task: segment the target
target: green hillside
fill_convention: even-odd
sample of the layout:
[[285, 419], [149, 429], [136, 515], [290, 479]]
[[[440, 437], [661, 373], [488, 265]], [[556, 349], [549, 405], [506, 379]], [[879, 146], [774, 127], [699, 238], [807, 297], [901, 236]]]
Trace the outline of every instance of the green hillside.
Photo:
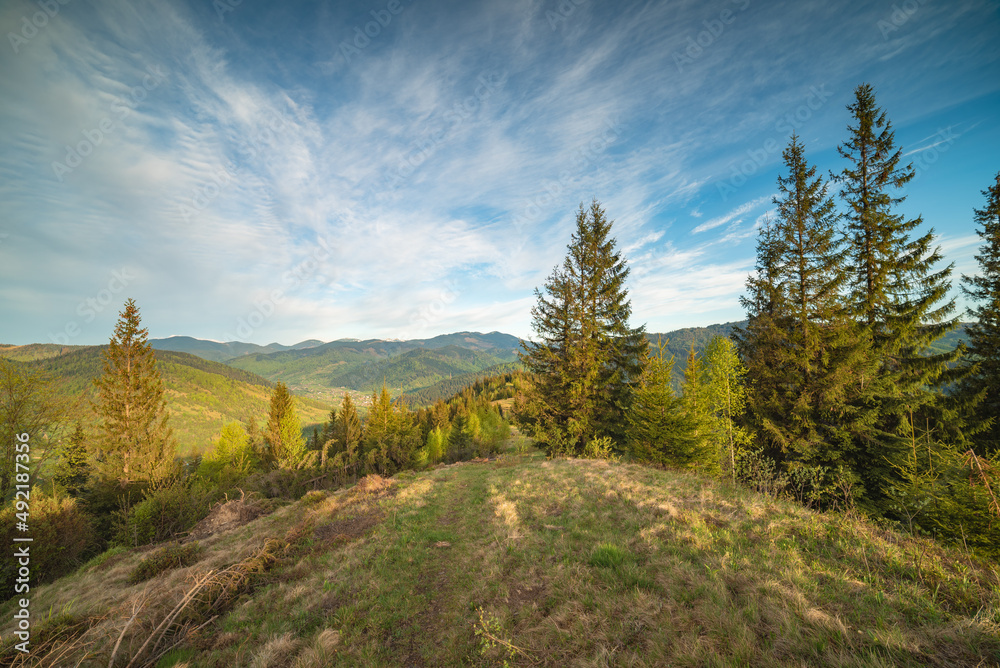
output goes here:
[[[242, 421], [252, 414], [261, 422], [266, 420], [269, 397], [273, 383], [250, 372], [183, 353], [156, 350], [159, 369], [165, 385], [167, 402], [179, 454], [203, 452], [217, 436], [225, 423], [235, 420]], [[63, 354], [26, 363], [46, 371], [51, 376], [58, 394], [73, 404], [73, 417], [89, 425], [95, 419], [88, 400], [94, 396], [92, 380], [103, 371], [102, 346], [76, 348]], [[304, 426], [321, 423], [329, 412], [329, 405], [308, 398], [296, 397], [297, 407]]]
[[368, 394], [385, 382], [395, 394], [428, 386], [458, 376], [482, 371], [499, 364], [516, 360], [517, 337], [500, 334], [459, 333], [426, 340], [408, 341], [338, 341], [307, 349], [291, 350], [267, 354], [260, 353], [229, 360], [228, 365], [247, 370], [273, 381], [283, 381], [292, 389], [308, 396], [329, 401], [347, 389]]
[[[692, 666], [974, 667], [1000, 664], [1000, 580], [995, 566], [926, 540], [884, 529], [856, 516], [817, 512], [697, 475], [589, 460], [547, 460], [530, 451], [489, 462], [460, 464], [383, 479], [373, 475], [347, 491], [315, 492], [251, 523], [193, 541], [185, 563], [133, 584], [129, 579], [141, 563], [157, 564], [155, 552], [135, 550], [98, 559], [53, 584], [32, 588], [32, 610], [52, 611], [53, 618], [35, 617], [34, 662], [63, 651], [59, 665], [77, 665], [86, 651], [94, 666], [123, 665], [142, 651], [145, 658], [131, 665], [208, 667], [263, 666]], [[13, 602], [0, 608], [6, 665], [29, 665], [11, 651]], [[144, 660], [171, 647], [175, 648], [152, 663]]]

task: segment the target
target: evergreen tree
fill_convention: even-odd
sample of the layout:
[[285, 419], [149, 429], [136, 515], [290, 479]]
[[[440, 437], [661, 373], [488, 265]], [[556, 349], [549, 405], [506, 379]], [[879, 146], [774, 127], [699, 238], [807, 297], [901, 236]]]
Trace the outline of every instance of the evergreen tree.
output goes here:
[[727, 462], [730, 477], [735, 481], [736, 477], [738, 455], [746, 450], [750, 443], [749, 433], [741, 423], [746, 406], [746, 390], [744, 382], [746, 371], [737, 354], [735, 346], [730, 339], [722, 336], [716, 336], [708, 344], [705, 349], [708, 403], [714, 420], [716, 441], [720, 448], [720, 455]]
[[265, 437], [275, 463], [282, 468], [298, 468], [304, 460], [307, 453], [306, 443], [301, 434], [301, 425], [291, 396], [286, 385], [279, 381], [272, 393]]
[[629, 271], [610, 234], [612, 223], [595, 199], [589, 210], [579, 209], [574, 233], [564, 263], [555, 269], [542, 290], [536, 290], [537, 304], [532, 310], [533, 328], [540, 340], [526, 344], [520, 359], [535, 376], [530, 398], [536, 405], [540, 435], [550, 440], [566, 440], [577, 453], [593, 438], [604, 435], [623, 436], [623, 416], [629, 402], [632, 389], [641, 374], [646, 346], [644, 327], [633, 329], [628, 326], [631, 309], [625, 284]]
[[929, 346], [957, 325], [957, 320], [947, 318], [954, 310], [954, 300], [947, 300], [952, 265], [935, 269], [942, 258], [939, 248], [933, 247], [933, 228], [917, 238], [909, 237], [923, 222], [919, 216], [910, 220], [896, 211], [906, 197], [895, 193], [915, 176], [911, 165], [901, 165], [901, 150], [895, 147], [894, 133], [884, 111], [876, 105], [872, 87], [865, 83], [855, 90], [855, 102], [848, 106], [855, 124], [848, 127], [851, 136], [837, 151], [850, 163], [836, 178], [842, 186], [840, 194], [846, 204], [849, 308], [872, 345], [873, 355], [880, 367], [865, 392], [873, 398], [868, 400], [880, 413], [878, 422], [859, 442], [866, 451], [863, 466], [869, 490], [877, 497], [893, 478], [892, 466], [904, 458], [909, 413], [925, 418], [933, 417], [944, 427], [958, 422], [957, 414], [940, 415], [941, 405], [933, 388], [956, 379], [960, 372], [948, 372], [948, 365], [956, 361], [963, 351], [928, 355]]
[[692, 345], [688, 355], [681, 385], [682, 392], [681, 403], [689, 435], [687, 442], [687, 457], [692, 464], [705, 471], [716, 473], [719, 469], [719, 451], [716, 445], [714, 435], [715, 422], [712, 410], [712, 401], [706, 368]]
[[[805, 160], [802, 146], [794, 134], [783, 154], [788, 174], [777, 179], [782, 197], [773, 199], [778, 208], [778, 218], [765, 241], [760, 262], [772, 271], [771, 280], [756, 279], [747, 284], [753, 296], [744, 302], [750, 308], [747, 335], [740, 339], [758, 383], [752, 398], [753, 419], [777, 459], [786, 466], [827, 467], [832, 470], [849, 460], [858, 438], [867, 434], [874, 418], [857, 400], [865, 379], [874, 373], [864, 331], [855, 325], [843, 301], [842, 290], [848, 277], [844, 268], [833, 200], [827, 195], [828, 187]], [[767, 301], [770, 311], [762, 314], [753, 310], [754, 304]]]
[[371, 406], [364, 431], [363, 444], [364, 460], [368, 471], [385, 475], [390, 475], [412, 466], [414, 458], [420, 446], [419, 431], [407, 416], [405, 407], [392, 403], [387, 387], [383, 384], [380, 392], [373, 393]]
[[109, 478], [124, 482], [136, 481], [156, 485], [176, 471], [174, 457], [175, 446], [168, 423], [169, 415], [167, 410], [163, 384], [157, 367], [154, 352], [147, 340], [148, 330], [140, 327], [139, 309], [130, 298], [126, 303], [104, 355], [103, 374], [93, 381], [98, 393], [93, 407], [100, 421], [97, 441], [103, 453], [101, 472]]
[[681, 399], [676, 396], [671, 385], [671, 374], [674, 363], [673, 357], [665, 358], [666, 343], [658, 342], [655, 356], [648, 348], [644, 371], [636, 389], [627, 414], [627, 441], [633, 457], [640, 461], [678, 467], [695, 467], [705, 463], [699, 461], [701, 440], [697, 431], [697, 424], [684, 409]]
[[974, 423], [978, 432], [974, 437], [977, 453], [981, 455], [1000, 452], [1000, 382], [1000, 172], [997, 172], [995, 184], [982, 193], [988, 201], [983, 209], [974, 209], [975, 221], [981, 227], [976, 231], [984, 242], [976, 259], [980, 266], [980, 274], [962, 277], [962, 290], [974, 303], [967, 311], [974, 320], [967, 328], [969, 358], [976, 366], [974, 371], [960, 383], [960, 394], [975, 407]]
[[58, 447], [58, 459], [53, 474], [53, 479], [72, 496], [79, 496], [86, 486], [91, 468], [89, 460], [87, 445], [87, 438], [81, 422], [77, 421], [73, 433]]

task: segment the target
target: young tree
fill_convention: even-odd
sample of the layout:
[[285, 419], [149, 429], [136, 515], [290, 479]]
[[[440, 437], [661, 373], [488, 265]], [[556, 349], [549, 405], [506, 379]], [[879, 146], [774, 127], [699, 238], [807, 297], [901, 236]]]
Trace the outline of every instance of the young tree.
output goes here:
[[86, 486], [91, 470], [87, 445], [87, 437], [81, 422], [77, 421], [73, 432], [58, 448], [58, 459], [53, 472], [53, 479], [72, 496], [79, 496]]
[[387, 388], [383, 385], [381, 392], [373, 393], [371, 406], [365, 427], [363, 440], [365, 464], [368, 470], [383, 475], [391, 475], [412, 465], [414, 456], [421, 445], [418, 428], [412, 423], [403, 406], [393, 404]]
[[685, 409], [682, 400], [675, 395], [671, 385], [671, 374], [674, 363], [673, 357], [666, 358], [666, 342], [658, 342], [655, 355], [648, 349], [644, 372], [640, 379], [627, 414], [627, 440], [631, 453], [637, 460], [677, 467], [699, 467], [706, 463], [699, 460], [703, 440], [698, 432], [698, 424]]
[[541, 434], [567, 438], [578, 453], [593, 438], [605, 435], [622, 436], [624, 410], [629, 402], [632, 389], [641, 374], [646, 346], [644, 327], [629, 328], [631, 309], [625, 284], [629, 271], [610, 234], [612, 223], [595, 199], [587, 211], [581, 206], [577, 215], [576, 226], [564, 263], [555, 269], [542, 290], [536, 290], [537, 304], [532, 310], [533, 328], [539, 338], [538, 342], [525, 343], [521, 360], [535, 376], [530, 399], [536, 404]]
[[982, 193], [988, 200], [984, 209], [974, 209], [976, 223], [982, 227], [976, 231], [984, 242], [976, 258], [980, 266], [980, 274], [962, 277], [962, 291], [975, 303], [967, 310], [974, 321], [967, 328], [969, 358], [976, 366], [975, 371], [961, 382], [960, 393], [975, 409], [974, 422], [979, 432], [973, 437], [978, 455], [1000, 453], [1000, 393], [996, 392], [1000, 385], [1000, 172], [997, 172], [995, 184]]
[[705, 349], [708, 403], [714, 420], [716, 441], [721, 447], [721, 454], [727, 461], [732, 479], [736, 480], [737, 454], [750, 446], [750, 435], [740, 422], [746, 407], [746, 390], [744, 382], [746, 371], [737, 354], [735, 346], [729, 338], [717, 335], [708, 344]]
[[[40, 452], [49, 450], [64, 418], [65, 410], [54, 394], [50, 381], [43, 373], [30, 366], [0, 357], [0, 504], [15, 492], [17, 454], [27, 454], [18, 450], [18, 435], [26, 433], [31, 454], [35, 456]], [[29, 463], [32, 477], [41, 461], [33, 457]]]
[[713, 412], [711, 389], [708, 384], [708, 374], [702, 359], [691, 345], [687, 358], [681, 386], [682, 393], [681, 400], [683, 412], [690, 434], [688, 441], [688, 456], [692, 462], [697, 462], [700, 469], [714, 473], [719, 471], [719, 451], [715, 437], [716, 422]]
[[301, 425], [291, 396], [286, 385], [282, 382], [278, 382], [271, 395], [269, 416], [266, 428], [266, 439], [275, 462], [282, 468], [298, 468], [305, 458], [307, 453], [306, 443], [301, 434]]
[[[954, 310], [954, 300], [947, 299], [953, 264], [937, 270], [936, 266], [942, 259], [939, 248], [933, 247], [933, 228], [915, 239], [910, 236], [923, 222], [919, 216], [910, 220], [896, 211], [906, 197], [895, 193], [915, 177], [912, 165], [901, 165], [901, 150], [895, 147], [894, 133], [885, 112], [877, 106], [872, 86], [863, 83], [855, 91], [855, 102], [848, 106], [855, 124], [848, 127], [851, 136], [837, 151], [850, 162], [835, 179], [842, 185], [840, 194], [846, 204], [849, 308], [871, 343], [879, 367], [869, 389], [881, 416], [870, 434], [861, 439], [861, 445], [867, 450], [864, 468], [870, 490], [877, 495], [893, 476], [891, 463], [901, 461], [905, 452], [908, 415], [913, 413], [924, 419], [940, 409], [934, 387], [955, 380], [959, 372], [949, 372], [947, 368], [959, 358], [963, 350], [939, 354], [928, 354], [929, 345], [957, 326], [957, 320], [947, 318]], [[948, 421], [954, 423], [958, 416], [951, 414]]]
[[175, 444], [168, 423], [169, 418], [163, 386], [153, 350], [147, 340], [148, 330], [140, 327], [141, 318], [134, 300], [128, 299], [104, 354], [103, 374], [94, 380], [98, 398], [92, 405], [100, 421], [97, 442], [103, 454], [101, 473], [122, 483], [139, 482], [157, 485], [175, 472]]

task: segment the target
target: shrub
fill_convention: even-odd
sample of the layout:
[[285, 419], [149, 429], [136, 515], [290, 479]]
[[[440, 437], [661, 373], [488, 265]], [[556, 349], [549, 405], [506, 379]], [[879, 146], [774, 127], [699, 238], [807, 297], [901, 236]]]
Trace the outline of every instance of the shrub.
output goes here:
[[120, 524], [114, 543], [121, 545], [138, 546], [168, 540], [187, 531], [208, 514], [211, 506], [222, 495], [218, 489], [193, 485], [189, 486], [179, 482], [168, 487], [148, 492], [145, 499], [135, 505], [124, 514], [124, 522]]
[[618, 457], [614, 453], [613, 442], [610, 437], [605, 436], [600, 438], [593, 439], [586, 444], [582, 453], [582, 458], [593, 459], [597, 459], [611, 461], [617, 461]]
[[186, 544], [172, 544], [156, 550], [142, 560], [130, 573], [128, 577], [128, 584], [137, 584], [168, 570], [191, 565], [199, 561], [203, 552], [202, 546], [196, 542]]
[[[19, 545], [13, 542], [13, 537], [29, 535], [33, 539], [30, 546], [31, 585], [52, 581], [74, 570], [96, 542], [91, 520], [74, 498], [49, 496], [36, 486], [30, 493], [29, 503], [30, 513], [28, 523], [31, 532], [26, 534], [18, 530], [17, 506], [13, 503], [0, 511], [0, 533], [6, 546]], [[19, 566], [15, 558], [0, 559], [0, 584], [7, 595], [13, 595]]]

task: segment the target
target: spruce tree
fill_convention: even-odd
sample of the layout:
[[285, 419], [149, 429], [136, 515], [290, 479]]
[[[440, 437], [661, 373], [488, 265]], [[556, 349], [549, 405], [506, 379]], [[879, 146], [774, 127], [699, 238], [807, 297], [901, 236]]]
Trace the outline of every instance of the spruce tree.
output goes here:
[[647, 345], [643, 327], [630, 328], [631, 307], [625, 284], [629, 271], [610, 233], [613, 224], [595, 199], [588, 210], [580, 206], [567, 256], [561, 266], [556, 268], [541, 291], [536, 289], [537, 304], [532, 310], [533, 328], [539, 338], [537, 342], [525, 343], [521, 359], [534, 376], [531, 399], [535, 404], [541, 438], [565, 441], [579, 453], [586, 443], [598, 436], [624, 437], [624, 413], [629, 403], [633, 386], [639, 379]]
[[307, 451], [306, 442], [301, 433], [301, 425], [291, 396], [286, 385], [279, 381], [273, 390], [270, 402], [269, 416], [266, 428], [265, 438], [269, 446], [272, 459], [280, 468], [298, 468], [305, 458]]
[[857, 399], [861, 396], [864, 379], [874, 373], [864, 331], [855, 324], [841, 295], [848, 278], [841, 254], [842, 241], [837, 230], [838, 217], [826, 183], [805, 160], [803, 148], [794, 134], [783, 154], [788, 173], [777, 181], [783, 197], [773, 200], [778, 207], [777, 225], [781, 239], [784, 309], [782, 320], [784, 330], [780, 387], [770, 414], [761, 418], [768, 421], [767, 429], [791, 461], [809, 467], [824, 466], [831, 470], [844, 463], [856, 471], [860, 465], [852, 456], [857, 439], [866, 435], [874, 418]]
[[58, 448], [58, 459], [53, 472], [53, 479], [72, 496], [79, 496], [86, 486], [91, 469], [87, 446], [87, 437], [81, 422], [77, 421], [73, 432]]
[[880, 366], [866, 391], [880, 414], [875, 428], [859, 440], [866, 452], [864, 468], [869, 489], [875, 496], [892, 481], [892, 465], [903, 460], [910, 415], [937, 420], [942, 428], [952, 428], [959, 418], [954, 412], [945, 416], [934, 388], [956, 379], [961, 371], [949, 372], [948, 367], [958, 359], [962, 350], [930, 355], [929, 345], [958, 325], [956, 320], [947, 318], [954, 310], [954, 300], [947, 299], [953, 265], [936, 268], [941, 259], [940, 249], [933, 246], [934, 230], [911, 239], [911, 235], [924, 223], [920, 217], [908, 219], [897, 210], [906, 197], [898, 193], [916, 175], [911, 164], [901, 165], [901, 150], [895, 147], [894, 133], [885, 112], [876, 105], [873, 88], [864, 83], [855, 90], [855, 102], [847, 107], [855, 124], [848, 127], [851, 136], [837, 150], [849, 163], [836, 178], [842, 187], [840, 193], [846, 204], [849, 308], [871, 342], [874, 358]]
[[648, 348], [644, 371], [636, 388], [627, 415], [627, 442], [632, 455], [636, 460], [675, 467], [697, 467], [700, 441], [697, 432], [697, 424], [684, 409], [683, 402], [673, 391], [672, 380], [673, 357], [666, 358], [666, 342], [658, 342], [655, 354]]
[[994, 185], [982, 192], [988, 201], [983, 209], [974, 209], [975, 221], [980, 227], [977, 231], [983, 242], [976, 259], [980, 266], [980, 274], [962, 277], [962, 290], [974, 303], [968, 309], [968, 315], [975, 320], [967, 326], [968, 359], [977, 366], [960, 384], [960, 393], [966, 401], [974, 406], [974, 417], [972, 421], [978, 432], [973, 438], [978, 455], [988, 455], [1000, 452], [1000, 376], [1000, 173], [998, 171]]
[[92, 404], [99, 420], [97, 442], [103, 453], [101, 472], [107, 477], [123, 483], [138, 482], [156, 485], [175, 472], [174, 450], [175, 446], [170, 427], [163, 383], [157, 367], [154, 352], [147, 340], [148, 330], [140, 327], [141, 317], [134, 301], [129, 299], [120, 315], [115, 332], [104, 352], [103, 374], [94, 380], [98, 398]]

